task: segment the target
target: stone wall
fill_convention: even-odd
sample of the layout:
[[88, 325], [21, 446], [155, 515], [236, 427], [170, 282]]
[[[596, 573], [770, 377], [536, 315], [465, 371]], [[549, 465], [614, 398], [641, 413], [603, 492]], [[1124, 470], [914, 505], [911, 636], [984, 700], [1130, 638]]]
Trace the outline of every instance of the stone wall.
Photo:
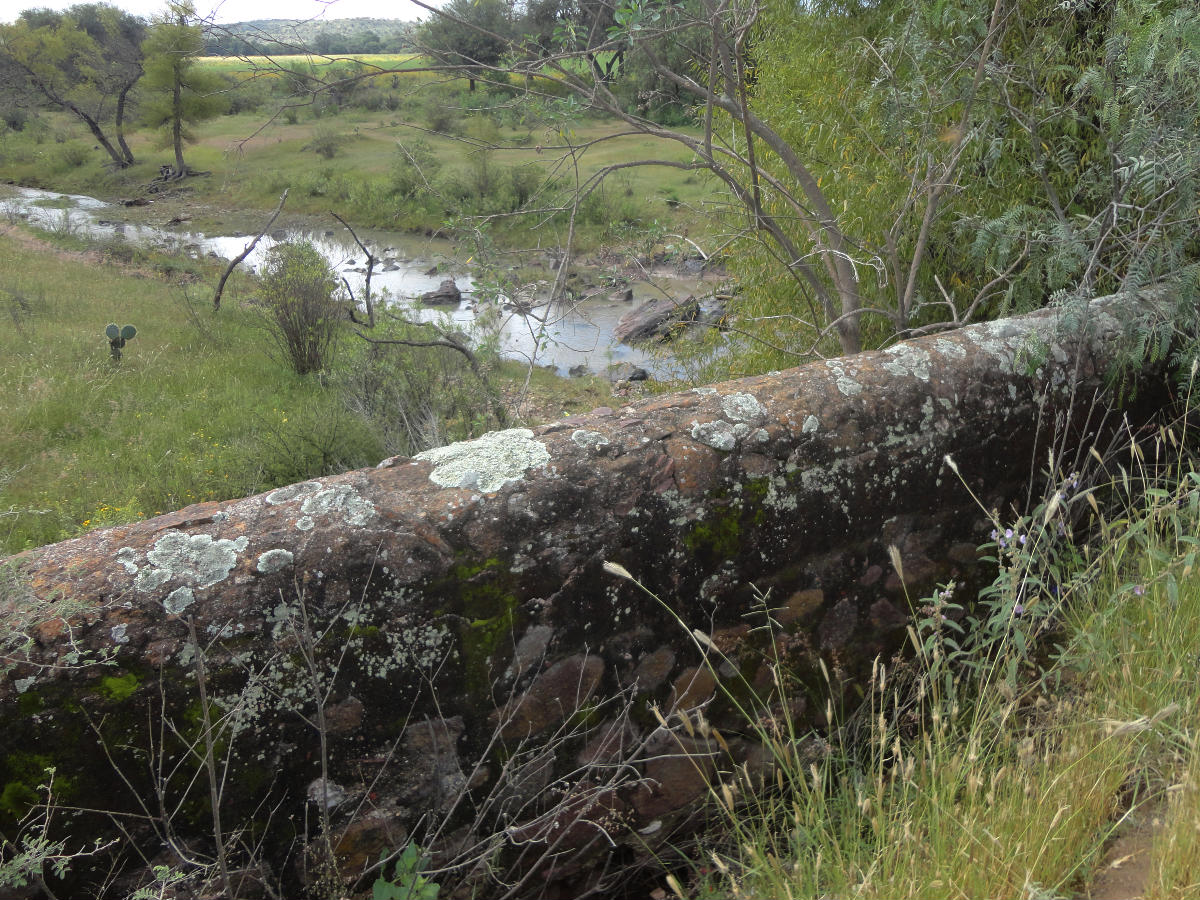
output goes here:
[[[9, 834], [36, 796], [43, 766], [56, 766], [61, 805], [113, 812], [151, 857], [171, 841], [186, 841], [198, 856], [215, 856], [206, 754], [220, 771], [221, 834], [267, 834], [261, 850], [293, 892], [311, 884], [326, 845], [349, 876], [414, 838], [476, 881], [486, 896], [576, 896], [605, 887], [604, 873], [645, 857], [694, 824], [708, 777], [739, 763], [761, 772], [769, 763], [732, 707], [757, 692], [764, 711], [786, 709], [801, 727], [823, 726], [829, 689], [850, 698], [876, 655], [895, 652], [914, 600], [940, 582], [977, 577], [976, 550], [990, 527], [985, 510], [1021, 506], [1052, 445], [1064, 456], [1083, 451], [1115, 418], [1095, 401], [1119, 326], [1110, 301], [1096, 301], [1081, 319], [1048, 311], [903, 343], [888, 349], [594, 411], [535, 429], [518, 429], [237, 501], [203, 504], [132, 525], [105, 529], [17, 557], [23, 581], [6, 599], [9, 668], [0, 683], [0, 831]], [[81, 813], [58, 818], [90, 836], [118, 834], [109, 815]], [[773, 695], [771, 668], [781, 653], [799, 685], [785, 698]], [[701, 706], [722, 737], [678, 710]], [[889, 544], [901, 551], [905, 584], [887, 560]], [[606, 560], [626, 568], [645, 588], [604, 570]], [[1156, 393], [1144, 389], [1134, 415], [1149, 415]], [[318, 838], [328, 808], [329, 845]]]

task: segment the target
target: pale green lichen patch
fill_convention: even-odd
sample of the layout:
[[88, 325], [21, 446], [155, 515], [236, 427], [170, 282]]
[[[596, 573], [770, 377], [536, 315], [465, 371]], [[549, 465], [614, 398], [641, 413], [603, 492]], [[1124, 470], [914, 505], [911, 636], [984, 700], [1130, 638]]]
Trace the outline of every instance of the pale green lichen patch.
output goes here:
[[265, 499], [269, 505], [281, 505], [301, 497], [317, 493], [322, 489], [321, 483], [316, 481], [307, 481], [286, 486], [269, 493]]
[[832, 370], [836, 377], [835, 384], [839, 391], [845, 396], [854, 396], [862, 392], [863, 388], [861, 384], [846, 373], [840, 360], [835, 359], [826, 361], [826, 366]]
[[[330, 684], [337, 679], [344, 660], [352, 658], [362, 677], [385, 680], [397, 673], [428, 673], [441, 666], [453, 651], [453, 632], [443, 623], [407, 615], [392, 619], [388, 627], [378, 627], [402, 598], [396, 594], [385, 594], [379, 603], [353, 604], [340, 614], [350, 633], [343, 639], [347, 655], [315, 653], [312, 660], [321, 684]], [[307, 663], [290, 653], [270, 653], [266, 659], [256, 660], [249, 653], [240, 662], [254, 674], [238, 693], [216, 697], [216, 703], [226, 712], [232, 736], [258, 728], [265, 718], [282, 713], [303, 713], [313, 701], [313, 682]], [[290, 646], [303, 632], [303, 618], [312, 612], [285, 602], [266, 612], [272, 640]], [[177, 656], [178, 665], [188, 666], [195, 651], [189, 641]]]
[[134, 561], [136, 557], [136, 551], [131, 547], [126, 546], [121, 548], [117, 551], [116, 558], [119, 563], [124, 567], [127, 574], [131, 575], [135, 575], [139, 572], [139, 567]]
[[309, 517], [324, 515], [329, 516], [340, 516], [346, 524], [354, 526], [365, 526], [376, 514], [374, 504], [359, 495], [350, 484], [339, 484], [324, 488], [306, 497], [301, 505], [301, 511]]
[[258, 557], [256, 565], [257, 571], [263, 574], [271, 574], [280, 570], [291, 564], [294, 558], [290, 551], [283, 549], [272, 549], [263, 553]]
[[945, 356], [961, 359], [966, 357], [966, 350], [957, 342], [938, 337], [934, 342], [935, 349], [940, 353]]
[[767, 417], [767, 410], [754, 396], [743, 392], [738, 392], [721, 398], [721, 407], [724, 414], [727, 418], [735, 422], [761, 422]]
[[226, 578], [237, 563], [237, 555], [246, 549], [248, 538], [243, 535], [233, 540], [215, 539], [209, 534], [189, 535], [180, 531], [169, 531], [155, 543], [154, 548], [147, 552], [147, 560], [152, 565], [139, 571], [136, 584], [139, 590], [153, 590], [173, 577], [191, 581], [198, 588], [208, 587]]
[[195, 598], [193, 590], [186, 586], [182, 586], [170, 592], [163, 601], [164, 610], [172, 615], [178, 615], [195, 602]]
[[802, 432], [805, 434], [811, 434], [816, 432], [819, 428], [819, 421], [816, 416], [810, 414], [804, 421], [802, 427]]
[[479, 438], [425, 451], [416, 455], [413, 459], [431, 462], [434, 467], [429, 477], [434, 483], [443, 487], [466, 488], [486, 493], [498, 490], [507, 482], [522, 479], [527, 469], [549, 463], [550, 457], [545, 445], [533, 439], [533, 432], [528, 429], [519, 428], [489, 433]]
[[[735, 426], [723, 420], [718, 420], [713, 422], [701, 423], [693, 421], [690, 430], [691, 437], [698, 442], [723, 452], [731, 452], [736, 446], [739, 435], [735, 434]], [[747, 428], [743, 423], [742, 428]]]
[[923, 381], [928, 381], [930, 376], [930, 356], [924, 349], [910, 344], [901, 343], [884, 351], [884, 356], [889, 357], [881, 363], [884, 369], [894, 375], [915, 377]]
[[595, 454], [599, 453], [602, 449], [611, 443], [606, 436], [598, 432], [579, 429], [572, 432], [571, 439], [576, 445], [590, 453]]
[[155, 590], [167, 581], [171, 577], [171, 573], [164, 569], [154, 568], [145, 568], [139, 572], [135, 581], [135, 586], [138, 591], [145, 592], [149, 592]]

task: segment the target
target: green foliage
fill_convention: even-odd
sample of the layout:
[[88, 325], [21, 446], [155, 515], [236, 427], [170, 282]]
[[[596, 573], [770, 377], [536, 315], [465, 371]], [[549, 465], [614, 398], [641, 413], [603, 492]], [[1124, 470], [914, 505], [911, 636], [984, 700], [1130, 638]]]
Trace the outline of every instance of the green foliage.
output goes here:
[[142, 73], [141, 41], [146, 30], [142, 20], [104, 3], [75, 4], [63, 14], [47, 9], [27, 9], [13, 25], [0, 26], [0, 76], [6, 80], [5, 93], [29, 104], [32, 97], [65, 111], [87, 127], [91, 138], [99, 143], [119, 169], [134, 164], [134, 158], [123, 138], [125, 101]]
[[137, 330], [132, 324], [119, 327], [114, 323], [110, 323], [105, 330], [105, 335], [109, 341], [111, 358], [115, 361], [120, 361], [122, 355], [121, 351], [129, 340], [136, 336]]
[[346, 316], [344, 300], [340, 297], [338, 280], [326, 260], [312, 244], [302, 241], [278, 245], [271, 250], [263, 267], [262, 297], [270, 333], [294, 372], [301, 376], [322, 371], [328, 367]]
[[226, 82], [214, 73], [195, 64], [203, 49], [203, 33], [199, 24], [188, 24], [195, 16], [193, 7], [187, 3], [177, 2], [169, 5], [169, 13], [153, 24], [142, 48], [145, 56], [145, 74], [143, 80], [142, 118], [150, 127], [166, 129], [175, 157], [176, 175], [187, 172], [182, 150], [184, 142], [196, 138], [186, 126], [214, 117], [227, 109]]
[[[412, 455], [423, 450], [480, 435], [500, 425], [490, 410], [493, 388], [488, 380], [496, 371], [498, 363], [494, 350], [476, 347], [473, 351], [480, 369], [474, 371], [463, 354], [444, 346], [371, 345], [356, 340], [333, 381], [345, 407], [367, 423], [382, 448], [382, 455]], [[368, 336], [378, 340], [425, 342], [438, 339], [436, 328], [384, 319]], [[466, 335], [452, 335], [469, 346], [470, 342]]]
[[[430, 881], [422, 875], [423, 868], [428, 862], [414, 842], [410, 842], [396, 858], [394, 871], [390, 879], [383, 874], [374, 882], [372, 890], [372, 900], [437, 900], [441, 887], [436, 883]], [[381, 862], [387, 860], [386, 851], [381, 857]]]
[[508, 50], [513, 31], [513, 6], [506, 0], [451, 0], [444, 8], [447, 16], [432, 15], [418, 31], [417, 41], [422, 50], [430, 52], [454, 65], [466, 66], [472, 72], [482, 72], [486, 66], [494, 66]]
[[345, 141], [346, 137], [331, 128], [322, 126], [314, 130], [313, 136], [307, 147], [325, 160], [331, 160], [337, 155]]
[[[345, 410], [339, 394], [313, 378], [299, 379], [265, 354], [261, 310], [247, 302], [248, 281], [235, 272], [219, 317], [188, 309], [176, 287], [147, 273], [167, 266], [167, 259], [143, 252], [130, 273], [110, 265], [59, 257], [51, 250], [36, 251], [5, 237], [0, 242], [0, 284], [7, 295], [24, 300], [5, 321], [17, 321], [0, 355], [0, 460], [8, 461], [0, 472], [0, 555], [65, 539], [95, 527], [122, 524], [203, 501], [231, 499], [323, 474], [339, 459], [356, 466], [374, 463], [384, 454], [372, 428]], [[118, 308], [138, 323], [139, 352], [122, 360], [119, 369], [97, 356], [97, 317]], [[0, 593], [8, 603], [24, 595], [17, 570], [0, 568]], [[320, 444], [312, 447], [297, 438], [301, 430]], [[220, 273], [190, 264], [211, 280]], [[17, 653], [0, 633], [6, 656]]]
[[409, 200], [413, 199], [426, 190], [441, 168], [441, 160], [428, 142], [419, 138], [414, 140], [397, 142], [395, 159], [390, 175], [390, 186], [394, 194], [400, 199]]

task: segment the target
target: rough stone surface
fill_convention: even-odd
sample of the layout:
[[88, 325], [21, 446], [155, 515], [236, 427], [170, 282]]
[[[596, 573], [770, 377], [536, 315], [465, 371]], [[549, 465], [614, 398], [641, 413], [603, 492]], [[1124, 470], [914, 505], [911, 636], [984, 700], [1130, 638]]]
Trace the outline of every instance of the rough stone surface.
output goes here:
[[[260, 846], [277, 873], [298, 871], [290, 854], [320, 837], [308, 789], [327, 771], [326, 792], [337, 786], [335, 851], [351, 869], [408, 834], [487, 897], [501, 880], [520, 896], [574, 895], [610, 862], [667, 852], [705, 794], [701, 773], [770, 763], [750, 741], [710, 747], [691, 704], [729, 735], [740, 730], [724, 688], [747, 681], [797, 717], [797, 727], [822, 724], [825, 696], [773, 698], [772, 653], [781, 653], [801, 684], [845, 686], [847, 704], [877, 653], [891, 653], [903, 637], [908, 600], [944, 580], [969, 580], [989, 526], [967, 487], [990, 509], [1019, 503], [1053, 436], [1039, 426], [1059, 421], [1058, 446], [1091, 445], [1100, 416], [1088, 415], [1121, 323], [1099, 300], [1074, 333], [1051, 311], [909, 342], [890, 349], [638, 402], [531, 429], [517, 429], [375, 467], [90, 533], [15, 557], [24, 586], [5, 599], [4, 614], [29, 641], [9, 640], [0, 686], [0, 832], [13, 835], [48, 765], [71, 777], [57, 783], [61, 803], [143, 817], [142, 801], [160, 791], [183, 841], [211, 839], [207, 778], [184, 742], [199, 740], [205, 718], [197, 684], [203, 677], [220, 758], [224, 828], [258, 835], [264, 810], [288, 825]], [[101, 854], [59, 896], [94, 896], [112, 860]], [[71, 825], [89, 839], [116, 836], [110, 817], [80, 812]], [[1157, 396], [1149, 386], [1128, 413], [1135, 425]], [[768, 593], [772, 615], [754, 617], [756, 590]], [[659, 599], [602, 566], [621, 565]], [[146, 723], [159, 716], [171, 723], [164, 743]], [[903, 583], [889, 562], [888, 545], [900, 549]], [[943, 462], [951, 454], [966, 485]], [[176, 773], [156, 786], [153, 771]]]

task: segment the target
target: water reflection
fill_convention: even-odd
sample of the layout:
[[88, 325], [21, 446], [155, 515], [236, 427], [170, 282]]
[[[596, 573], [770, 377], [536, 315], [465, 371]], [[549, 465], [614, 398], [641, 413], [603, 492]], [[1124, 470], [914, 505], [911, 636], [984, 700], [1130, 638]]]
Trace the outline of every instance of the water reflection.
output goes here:
[[[545, 285], [531, 288], [528, 295], [490, 309], [503, 356], [538, 365], [552, 366], [562, 375], [578, 365], [599, 374], [612, 364], [630, 363], [662, 378], [677, 372], [672, 360], [613, 341], [612, 332], [620, 318], [642, 301], [662, 295], [662, 280], [656, 279], [658, 286], [645, 282], [632, 284], [632, 301], [623, 289], [616, 294], [599, 288], [568, 304], [548, 304]], [[451, 329], [475, 334], [485, 317], [474, 293], [475, 284], [467, 267], [452, 257], [450, 245], [386, 232], [359, 233], [378, 260], [371, 277], [371, 293], [411, 321], [438, 322]], [[88, 196], [49, 192], [25, 187], [9, 187], [2, 203], [6, 215], [49, 230], [85, 235], [96, 240], [116, 239], [198, 258], [207, 254], [230, 260], [240, 254], [253, 237], [244, 235], [209, 235], [174, 228], [127, 224], [114, 220], [119, 208]], [[271, 248], [282, 241], [306, 238], [318, 248], [359, 299], [363, 295], [366, 280], [365, 255], [346, 232], [287, 230], [265, 235], [243, 265], [255, 270], [262, 265]], [[464, 295], [455, 307], [429, 307], [416, 300], [421, 294], [434, 290], [446, 278], [453, 278]], [[669, 279], [671, 294], [682, 297], [701, 288], [698, 279]]]

